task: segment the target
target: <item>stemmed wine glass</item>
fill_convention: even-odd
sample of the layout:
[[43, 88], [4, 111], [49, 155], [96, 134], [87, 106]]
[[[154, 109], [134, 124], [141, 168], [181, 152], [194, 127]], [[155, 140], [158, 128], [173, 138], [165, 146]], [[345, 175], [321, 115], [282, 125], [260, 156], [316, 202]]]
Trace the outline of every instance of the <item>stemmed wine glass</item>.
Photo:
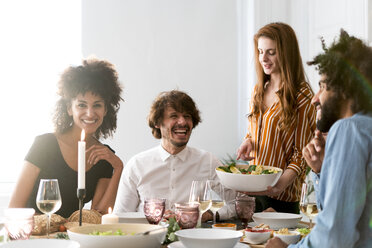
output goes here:
[[224, 188], [220, 183], [218, 180], [208, 180], [207, 183], [209, 183], [209, 187], [207, 190], [211, 193], [209, 193], [212, 200], [212, 203], [210, 209], [213, 213], [213, 222], [215, 225], [216, 221], [216, 212], [220, 209], [225, 205]]
[[305, 214], [309, 219], [309, 227], [311, 230], [312, 226], [312, 218], [316, 217], [318, 213], [318, 210], [316, 202], [316, 198], [312, 181], [308, 181], [307, 183], [303, 183], [300, 201], [300, 208], [301, 212]]
[[191, 203], [199, 203], [199, 216], [198, 220], [197, 227], [201, 227], [201, 221], [203, 213], [204, 213], [211, 208], [212, 202], [211, 194], [210, 185], [209, 181], [192, 181], [192, 184], [190, 192], [189, 201]]
[[49, 238], [50, 226], [50, 220], [51, 214], [52, 214], [59, 210], [62, 204], [62, 202], [59, 188], [58, 181], [57, 179], [41, 179], [40, 182], [36, 199], [36, 202], [38, 207], [41, 212], [47, 215], [47, 238]]
[[165, 205], [166, 199], [162, 198], [148, 198], [150, 199], [145, 199], [144, 204], [144, 213], [146, 218], [149, 223], [149, 224], [153, 224], [157, 225], [161, 220], [163, 216], [165, 209]]

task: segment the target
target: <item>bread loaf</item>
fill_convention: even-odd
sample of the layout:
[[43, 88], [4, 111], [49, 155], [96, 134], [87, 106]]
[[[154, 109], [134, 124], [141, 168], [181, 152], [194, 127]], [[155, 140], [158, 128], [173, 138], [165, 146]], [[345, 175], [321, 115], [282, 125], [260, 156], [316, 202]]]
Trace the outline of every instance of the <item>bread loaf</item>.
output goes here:
[[[45, 235], [47, 232], [47, 215], [35, 215], [34, 218], [34, 227], [32, 233], [32, 235]], [[67, 220], [61, 216], [57, 214], [52, 214], [50, 220], [50, 233], [56, 232], [59, 230], [59, 226], [65, 223], [66, 223]]]

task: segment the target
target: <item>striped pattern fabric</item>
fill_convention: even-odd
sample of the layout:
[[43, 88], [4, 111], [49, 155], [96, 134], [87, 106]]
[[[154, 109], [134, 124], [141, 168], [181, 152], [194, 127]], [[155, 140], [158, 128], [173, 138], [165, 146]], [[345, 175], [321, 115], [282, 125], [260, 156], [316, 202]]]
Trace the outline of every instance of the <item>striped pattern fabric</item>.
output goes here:
[[277, 101], [263, 113], [256, 116], [252, 116], [252, 118], [248, 125], [248, 133], [246, 138], [252, 138], [253, 149], [250, 156], [256, 157], [249, 164], [255, 164], [268, 165], [278, 167], [284, 170], [289, 169], [294, 170], [298, 175], [293, 184], [288, 186], [280, 195], [273, 197], [275, 199], [288, 202], [300, 201], [302, 183], [305, 177], [306, 163], [302, 155], [302, 150], [312, 138], [316, 127], [316, 112], [315, 107], [310, 103], [313, 95], [307, 83], [302, 83], [297, 98], [297, 119], [290, 129], [286, 129], [280, 130], [278, 126], [280, 117], [281, 107], [279, 101]]

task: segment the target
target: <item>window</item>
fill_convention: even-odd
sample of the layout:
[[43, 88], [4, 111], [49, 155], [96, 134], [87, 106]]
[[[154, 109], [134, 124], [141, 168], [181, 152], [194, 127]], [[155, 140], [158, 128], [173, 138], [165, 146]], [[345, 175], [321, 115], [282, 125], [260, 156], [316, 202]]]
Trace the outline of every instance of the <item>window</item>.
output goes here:
[[2, 133], [2, 141], [0, 145], [1, 156], [0, 169], [0, 209], [8, 204], [5, 197], [9, 197], [23, 165], [23, 160], [35, 137], [46, 132], [53, 132], [52, 113], [56, 99], [57, 82], [60, 74], [68, 65], [81, 63], [81, 1], [75, 0], [62, 0], [58, 1], [42, 0], [14, 0], [0, 2], [0, 28], [1, 32], [0, 51], [1, 56], [0, 63], [0, 92], [1, 114], [0, 129]]

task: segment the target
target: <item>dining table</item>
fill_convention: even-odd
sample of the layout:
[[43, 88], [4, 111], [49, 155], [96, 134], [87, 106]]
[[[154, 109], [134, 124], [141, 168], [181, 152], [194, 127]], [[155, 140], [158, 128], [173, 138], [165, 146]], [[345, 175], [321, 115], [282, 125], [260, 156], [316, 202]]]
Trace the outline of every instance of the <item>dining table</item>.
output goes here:
[[[241, 221], [237, 219], [231, 219], [229, 220], [216, 222], [219, 223], [232, 223], [236, 224], [238, 232], [239, 231], [243, 231], [243, 227]], [[249, 245], [250, 248], [264, 248], [265, 246], [265, 244], [252, 244], [245, 242], [244, 241], [244, 240], [239, 241], [241, 242]], [[201, 228], [212, 228], [213, 223], [210, 220], [209, 222], [203, 223], [202, 224]], [[41, 238], [47, 238], [46, 235], [31, 235], [30, 239]], [[66, 234], [66, 232], [57, 232], [51, 234], [51, 238], [57, 238], [57, 234], [60, 233]], [[309, 225], [309, 222], [304, 221], [300, 221], [299, 223], [305, 225]], [[168, 244], [164, 244], [159, 247], [161, 248], [168, 248]]]

